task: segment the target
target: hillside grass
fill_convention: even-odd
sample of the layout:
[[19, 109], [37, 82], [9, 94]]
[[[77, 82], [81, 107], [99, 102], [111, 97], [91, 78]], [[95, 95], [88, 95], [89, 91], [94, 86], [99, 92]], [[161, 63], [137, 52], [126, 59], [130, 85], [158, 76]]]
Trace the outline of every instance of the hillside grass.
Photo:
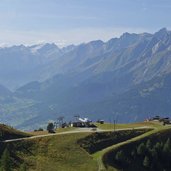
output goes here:
[[[131, 137], [126, 138], [130, 140], [123, 140], [124, 142], [119, 141], [114, 143], [114, 145], [110, 143], [102, 149], [97, 149], [100, 150], [90, 155], [86, 150], [82, 148], [78, 142], [80, 139], [84, 139], [98, 133], [69, 133], [62, 135], [57, 135], [27, 140], [23, 140], [18, 142], [12, 142], [5, 144], [9, 146], [12, 158], [13, 167], [18, 171], [21, 165], [21, 164], [25, 163], [27, 167], [27, 170], [32, 171], [54, 171], [58, 170], [65, 171], [77, 171], [75, 170], [87, 171], [106, 170], [107, 165], [107, 170], [116, 171], [117, 169], [112, 167], [107, 164], [107, 157], [110, 152], [114, 150], [123, 146], [123, 145], [137, 141], [158, 132], [160, 130], [164, 128], [160, 123], [154, 122], [141, 122], [143, 123], [123, 124], [117, 124], [115, 129], [124, 129], [126, 130], [128, 128], [133, 131], [137, 131], [136, 127], [137, 128], [141, 127], [148, 128], [154, 128], [154, 130], [143, 134], [133, 138]], [[106, 130], [112, 130], [113, 124], [104, 123], [106, 124], [98, 124], [98, 128]], [[60, 133], [64, 132], [68, 132], [77, 129], [75, 128], [61, 128], [56, 131]], [[36, 132], [37, 135], [43, 135], [48, 134], [45, 130], [40, 132]], [[105, 134], [104, 132], [97, 134]], [[98, 145], [98, 138], [97, 143]]]
[[9, 143], [9, 146], [11, 146], [13, 155], [15, 155], [14, 161], [16, 170], [18, 170], [18, 169], [22, 163], [26, 163], [27, 167], [29, 171], [74, 171], [78, 170], [85, 171], [89, 170], [90, 171], [94, 171], [98, 169], [96, 161], [83, 149], [81, 148], [77, 142], [77, 140], [85, 137], [89, 135], [91, 133], [75, 133], [77, 134], [72, 133], [74, 134], [57, 135], [49, 137], [38, 138], [33, 140], [25, 140], [18, 142], [13, 143]]
[[122, 124], [115, 124], [115, 128], [113, 123], [103, 123], [105, 124], [95, 123], [95, 124], [99, 129], [108, 130], [120, 129], [133, 128], [142, 127], [146, 127], [159, 128], [164, 126], [159, 122], [155, 121], [152, 121], [148, 122], [140, 122], [136, 123]]
[[[72, 131], [77, 130], [77, 128], [73, 127], [67, 127], [65, 128], [58, 128], [54, 131], [57, 133], [60, 133]], [[50, 133], [46, 130], [42, 130], [44, 131], [37, 131], [29, 132], [30, 134], [35, 136], [40, 135], [47, 135]]]
[[20, 138], [27, 137], [31, 136], [31, 134], [20, 131], [13, 128], [9, 126], [2, 124], [0, 124], [0, 141], [2, 141], [10, 139]]
[[56, 129], [56, 133], [60, 133], [65, 132], [77, 130], [79, 128], [73, 127], [67, 127], [65, 128], [58, 128]]
[[48, 131], [35, 131], [31, 132], [28, 132], [34, 136], [43, 135], [48, 135], [49, 134]]

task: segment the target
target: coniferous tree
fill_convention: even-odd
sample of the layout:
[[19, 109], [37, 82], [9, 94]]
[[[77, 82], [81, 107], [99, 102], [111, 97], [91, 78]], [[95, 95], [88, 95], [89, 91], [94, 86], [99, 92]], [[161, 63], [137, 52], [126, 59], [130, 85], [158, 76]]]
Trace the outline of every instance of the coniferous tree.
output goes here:
[[163, 147], [163, 152], [166, 154], [170, 152], [171, 150], [171, 143], [169, 137]]
[[163, 146], [162, 153], [163, 164], [164, 162], [166, 166], [170, 165], [171, 151], [171, 143], [169, 137]]
[[132, 158], [134, 159], [136, 156], [136, 150], [133, 150], [131, 153]]
[[154, 161], [158, 160], [158, 154], [155, 148], [154, 147], [151, 151], [150, 149], [150, 153]]
[[160, 143], [158, 141], [154, 147], [160, 156], [161, 152], [162, 154], [163, 143]]
[[11, 171], [11, 163], [10, 154], [7, 148], [6, 148], [3, 153], [2, 155], [1, 162], [1, 170], [4, 171]]
[[52, 123], [48, 123], [47, 129], [49, 133], [55, 132], [54, 131], [54, 124]]
[[144, 143], [141, 143], [137, 148], [137, 154], [142, 156], [143, 155], [144, 155], [146, 151], [146, 147]]
[[118, 151], [116, 154], [115, 159], [120, 162], [124, 162], [125, 158], [123, 151]]
[[156, 150], [157, 149], [153, 147], [149, 152], [150, 152], [151, 160], [151, 165], [152, 169], [153, 169], [157, 170], [160, 166], [160, 162], [158, 154]]
[[146, 147], [149, 151], [151, 149], [152, 145], [151, 141], [149, 140], [151, 139], [147, 140], [146, 145]]
[[148, 156], [145, 156], [143, 163], [143, 166], [147, 168], [151, 167], [150, 166], [150, 161]]

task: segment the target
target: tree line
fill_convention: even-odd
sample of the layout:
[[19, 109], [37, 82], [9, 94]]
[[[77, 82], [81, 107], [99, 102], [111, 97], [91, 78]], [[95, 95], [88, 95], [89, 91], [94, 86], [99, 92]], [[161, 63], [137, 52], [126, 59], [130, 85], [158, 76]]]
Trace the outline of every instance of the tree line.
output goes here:
[[134, 148], [133, 147], [130, 151], [129, 149], [120, 150], [117, 152], [116, 153], [114, 161], [118, 164], [117, 165], [125, 168], [128, 166], [133, 165], [137, 165], [137, 168], [144, 168], [144, 170], [163, 170], [167, 171], [171, 170], [171, 141], [169, 137], [166, 141], [162, 142], [160, 142], [152, 143], [150, 139], [146, 141], [141, 143]]

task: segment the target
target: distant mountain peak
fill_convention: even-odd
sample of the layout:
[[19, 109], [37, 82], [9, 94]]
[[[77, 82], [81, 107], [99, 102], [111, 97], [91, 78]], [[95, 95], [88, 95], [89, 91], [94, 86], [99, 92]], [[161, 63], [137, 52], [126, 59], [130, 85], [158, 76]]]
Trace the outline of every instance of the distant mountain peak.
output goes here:
[[45, 42], [44, 47], [52, 47], [50, 48], [54, 47], [52, 48], [58, 48], [58, 46], [54, 43], [46, 43]]
[[122, 34], [121, 37], [131, 36], [130, 35], [132, 34], [130, 33], [126, 32]]
[[69, 45], [65, 47], [62, 48], [62, 51], [66, 53], [73, 50], [76, 46], [72, 44], [70, 45]]
[[36, 47], [40, 49], [40, 48], [47, 47], [59, 47], [54, 43], [39, 43], [41, 44], [36, 44], [29, 47], [31, 48], [35, 48]]
[[119, 37], [122, 39], [128, 38], [131, 37], [137, 36], [139, 34], [124, 32], [126, 33], [124, 33]]
[[158, 32], [168, 32], [167, 28], [163, 27], [165, 28], [161, 28]]
[[153, 35], [159, 39], [161, 39], [165, 38], [170, 32], [166, 29], [168, 28], [163, 28], [161, 29]]
[[39, 44], [31, 46], [30, 45], [30, 50], [31, 48], [32, 52], [38, 52], [43, 50], [47, 50], [45, 51], [55, 49], [59, 50], [59, 47], [54, 43], [41, 43], [43, 44]]
[[94, 40], [96, 41], [92, 41], [87, 44], [88, 45], [93, 45], [91, 46], [95, 47], [101, 46], [105, 43], [101, 40]]

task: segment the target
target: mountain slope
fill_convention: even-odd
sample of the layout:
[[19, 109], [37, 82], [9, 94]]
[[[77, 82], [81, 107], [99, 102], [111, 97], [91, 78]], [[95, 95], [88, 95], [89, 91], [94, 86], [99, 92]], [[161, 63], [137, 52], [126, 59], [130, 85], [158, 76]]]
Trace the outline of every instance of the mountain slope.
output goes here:
[[[41, 73], [40, 75], [42, 68], [46, 65], [53, 62], [54, 58], [54, 56], [59, 55], [61, 53], [59, 49], [56, 45], [52, 44], [43, 44], [41, 45], [37, 45], [29, 47], [23, 45], [17, 46], [8, 47], [4, 48], [0, 48], [0, 61], [1, 59], [0, 68], [0, 83], [1, 83], [6, 86], [13, 89], [30, 82], [31, 81], [37, 80], [41, 80]], [[48, 77], [44, 77], [45, 80]]]
[[[27, 53], [26, 58], [19, 57], [28, 64], [28, 68], [33, 70], [28, 72], [30, 77], [26, 77], [26, 72], [27, 68], [24, 64], [20, 69], [20, 73], [23, 69], [22, 75], [29, 83], [19, 88], [12, 94], [13, 102], [1, 106], [5, 114], [1, 117], [3, 121], [11, 118], [10, 122], [21, 128], [29, 128], [29, 124], [35, 127], [46, 122], [51, 119], [55, 119], [61, 115], [65, 115], [68, 120], [72, 118], [77, 113], [87, 116], [93, 119], [102, 118], [111, 118], [118, 115], [121, 122], [142, 120], [149, 116], [157, 114], [163, 115], [169, 115], [170, 110], [171, 95], [168, 87], [171, 86], [170, 78], [171, 72], [171, 32], [164, 28], [153, 34], [144, 33], [142, 34], [133, 34], [125, 33], [119, 38], [113, 38], [107, 42], [103, 42], [99, 40], [76, 46], [71, 46], [60, 49], [54, 44], [37, 45], [29, 47], [15, 47], [14, 49], [18, 48], [17, 53], [22, 49], [22, 53]], [[12, 119], [13, 114], [17, 115], [17, 118], [24, 118], [16, 123], [16, 119]], [[29, 59], [34, 59], [32, 64]], [[10, 53], [12, 53], [10, 48]]]

